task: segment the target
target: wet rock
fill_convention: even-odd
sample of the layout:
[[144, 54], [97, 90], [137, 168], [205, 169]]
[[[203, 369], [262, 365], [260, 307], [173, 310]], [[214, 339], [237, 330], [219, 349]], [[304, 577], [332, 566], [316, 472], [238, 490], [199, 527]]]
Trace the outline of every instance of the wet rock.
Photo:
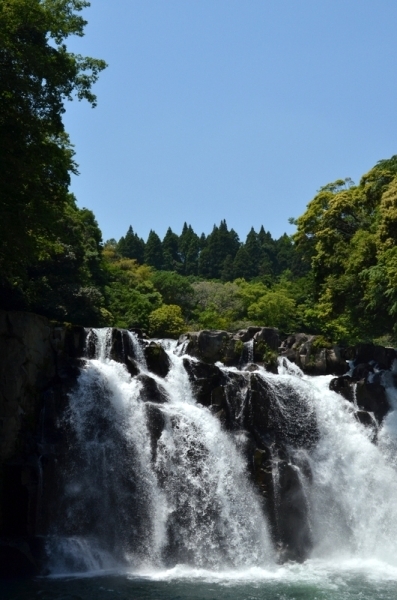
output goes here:
[[283, 393], [279, 390], [273, 388], [270, 383], [255, 373], [250, 375], [250, 382], [247, 394], [247, 402], [244, 408], [244, 424], [247, 429], [256, 433], [259, 438], [265, 434], [272, 437], [282, 447], [286, 445], [292, 445], [297, 448], [310, 448], [318, 441], [319, 435], [315, 413], [310, 401], [302, 397], [292, 385], [286, 385], [283, 389]]
[[255, 333], [254, 338], [255, 346], [259, 345], [259, 342], [264, 342], [269, 349], [274, 351], [278, 350], [280, 344], [279, 335], [279, 330], [275, 328], [267, 327], [263, 327]]
[[152, 459], [155, 460], [157, 452], [157, 444], [165, 425], [165, 419], [161, 409], [157, 406], [151, 403], [147, 403], [145, 406], [147, 418], [147, 422], [151, 443], [152, 455]]
[[344, 397], [347, 401], [353, 402], [354, 398], [354, 383], [351, 377], [347, 376], [341, 376], [331, 380], [329, 385], [329, 389], [339, 394]]
[[368, 363], [361, 363], [356, 366], [355, 365], [353, 369], [351, 378], [355, 381], [361, 380], [364, 379], [366, 380], [370, 374], [374, 373], [374, 366]]
[[288, 337], [282, 344], [279, 349], [280, 355], [297, 364], [305, 373], [315, 375], [324, 375], [329, 374], [342, 375], [347, 372], [349, 368], [346, 362], [346, 358], [344, 352], [340, 347], [331, 345], [323, 346], [323, 339], [319, 336], [311, 335], [300, 333]]
[[299, 467], [287, 461], [281, 461], [273, 468], [277, 468], [277, 476], [278, 486], [277, 495], [278, 501], [276, 509], [276, 522], [279, 542], [281, 543], [281, 561], [291, 560], [299, 562], [303, 562], [307, 557], [313, 545], [309, 516], [309, 508], [304, 491]]
[[249, 363], [245, 368], [244, 370], [248, 372], [254, 372], [259, 370], [259, 366], [257, 364], [253, 363]]
[[397, 357], [397, 351], [393, 348], [385, 347], [369, 343], [361, 343], [351, 347], [344, 349], [344, 355], [347, 360], [353, 360], [356, 365], [364, 363], [372, 363], [380, 370], [390, 370], [394, 361]]
[[189, 376], [189, 378], [192, 384], [194, 394], [197, 401], [205, 406], [210, 406], [212, 403], [212, 393], [214, 389], [225, 383], [225, 377], [220, 369], [214, 365], [206, 363], [193, 361], [186, 358], [183, 361], [184, 366]]
[[257, 487], [263, 498], [267, 500], [266, 509], [274, 514], [274, 493], [272, 467], [272, 456], [269, 448], [254, 448], [252, 455], [253, 477]]
[[136, 377], [142, 384], [142, 390], [141, 395], [142, 399], [146, 402], [164, 403], [168, 401], [168, 397], [164, 388], [159, 384], [151, 377], [145, 374], [141, 374]]
[[128, 331], [129, 331], [136, 334], [139, 339], [149, 339], [146, 333], [143, 329], [137, 328], [129, 328]]
[[390, 409], [390, 408], [385, 389], [380, 383], [371, 383], [364, 381], [358, 381], [356, 389], [356, 398], [359, 408], [368, 412], [372, 412], [379, 423], [381, 423], [383, 419]]
[[356, 419], [361, 423], [366, 426], [376, 427], [376, 422], [373, 417], [369, 412], [361, 410], [356, 410], [355, 415]]
[[234, 339], [239, 340], [244, 343], [250, 341], [254, 336], [257, 333], [261, 330], [261, 327], [260, 327], [251, 326], [246, 329], [239, 330], [233, 337]]
[[138, 375], [140, 371], [139, 367], [136, 361], [132, 357], [128, 355], [125, 361], [125, 365], [129, 373], [132, 377], [134, 377]]
[[110, 348], [109, 355], [112, 360], [123, 363], [126, 361], [127, 354], [130, 350], [130, 341], [127, 330], [121, 329], [117, 329], [113, 328], [111, 331], [111, 344]]
[[170, 360], [166, 352], [163, 347], [159, 343], [152, 342], [144, 348], [144, 353], [148, 368], [152, 372], [161, 377], [166, 377], [170, 369], [171, 365]]
[[206, 362], [213, 363], [221, 360], [224, 354], [227, 343], [232, 337], [228, 332], [215, 330], [203, 330], [198, 332], [190, 332], [180, 337], [178, 341], [178, 345], [182, 344], [186, 344], [185, 352], [190, 355]]

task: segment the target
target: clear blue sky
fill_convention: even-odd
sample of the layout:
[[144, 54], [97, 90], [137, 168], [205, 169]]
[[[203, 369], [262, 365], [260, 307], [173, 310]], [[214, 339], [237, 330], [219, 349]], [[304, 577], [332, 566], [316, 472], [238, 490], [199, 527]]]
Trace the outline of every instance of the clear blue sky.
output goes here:
[[70, 39], [69, 50], [104, 59], [110, 64], [95, 87], [99, 106], [93, 110], [85, 103], [68, 103], [64, 122], [75, 147], [80, 176], [73, 178], [72, 187], [80, 205], [94, 210], [105, 239], [124, 235], [129, 225], [145, 240], [152, 227], [162, 238], [169, 225], [178, 235], [186, 220], [198, 234], [209, 231], [224, 218], [243, 240], [252, 225], [258, 230], [261, 224], [275, 236], [294, 231], [287, 218], [299, 216], [320, 187], [338, 178], [351, 177], [355, 182], [379, 160], [397, 154], [397, 0], [137, 0], [92, 0], [92, 6], [83, 13], [88, 21], [85, 38]]

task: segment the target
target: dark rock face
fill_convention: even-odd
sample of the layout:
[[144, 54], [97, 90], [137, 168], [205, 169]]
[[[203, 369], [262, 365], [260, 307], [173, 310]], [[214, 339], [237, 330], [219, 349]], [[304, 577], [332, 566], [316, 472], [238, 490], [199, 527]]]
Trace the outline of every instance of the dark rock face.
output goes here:
[[321, 346], [321, 339], [317, 336], [298, 333], [287, 338], [280, 347], [280, 355], [297, 364], [305, 373], [313, 375], [324, 375], [329, 374], [342, 375], [349, 370], [344, 353], [338, 346], [327, 348]]
[[112, 329], [111, 336], [112, 336], [111, 341], [110, 358], [118, 362], [124, 362], [127, 354], [131, 352], [130, 345], [130, 341], [126, 330], [116, 329]]
[[141, 374], [136, 377], [142, 383], [142, 387], [141, 398], [146, 402], [153, 402], [161, 404], [169, 400], [163, 387], [156, 382], [153, 378], [145, 374]]
[[390, 372], [397, 355], [396, 351], [392, 348], [386, 348], [370, 344], [359, 344], [353, 347], [346, 348], [342, 353], [345, 358], [352, 362], [351, 375], [336, 378], [330, 381], [330, 389], [340, 394], [345, 398], [356, 405], [355, 416], [360, 422], [374, 430], [373, 441], [376, 441], [376, 433], [379, 426], [390, 409], [390, 405], [387, 398], [386, 390], [382, 382], [385, 374]]
[[68, 402], [67, 394], [76, 381], [85, 343], [86, 333], [82, 327], [53, 327], [45, 318], [29, 313], [0, 311], [0, 425], [1, 429], [0, 460], [0, 575], [5, 576], [13, 574], [29, 575], [38, 573], [38, 557], [39, 547], [37, 535], [46, 532], [51, 515], [51, 506], [57, 491], [56, 455], [65, 442], [58, 420]]
[[376, 365], [379, 370], [390, 370], [394, 361], [397, 357], [397, 353], [395, 349], [376, 345], [369, 343], [362, 343], [349, 348], [345, 349], [344, 354], [346, 360], [353, 360], [356, 366], [365, 363], [371, 363]]
[[356, 389], [356, 393], [357, 405], [362, 409], [368, 412], [372, 412], [379, 423], [383, 420], [390, 408], [386, 395], [385, 387], [378, 383], [371, 383], [364, 381], [358, 381]]
[[144, 348], [144, 352], [148, 368], [152, 372], [161, 377], [166, 377], [169, 371], [170, 367], [170, 361], [166, 352], [162, 346], [157, 343], [152, 342]]
[[278, 491], [277, 496], [279, 500], [276, 510], [276, 525], [278, 532], [278, 536], [281, 543], [281, 561], [294, 560], [301, 562], [305, 560], [313, 545], [309, 522], [309, 509], [302, 486], [299, 466], [290, 462], [284, 460], [279, 462], [277, 466], [278, 472]]
[[213, 402], [213, 396], [214, 390], [220, 389], [225, 383], [226, 379], [220, 369], [214, 365], [201, 362], [189, 361], [191, 360], [185, 358], [183, 362], [192, 384], [194, 393], [197, 401], [207, 407], [213, 404], [220, 406], [219, 402]]
[[352, 378], [348, 376], [341, 376], [331, 380], [329, 387], [331, 390], [343, 396], [347, 400], [353, 403], [354, 399], [354, 389], [352, 385]]
[[265, 327], [250, 327], [233, 334], [223, 331], [211, 331], [205, 330], [197, 332], [191, 332], [183, 335], [179, 338], [178, 345], [186, 344], [185, 352], [190, 355], [204, 362], [213, 363], [220, 361], [228, 366], [241, 364], [244, 353], [244, 344], [252, 341], [252, 348], [254, 360], [261, 363], [267, 363], [273, 372], [277, 372], [276, 366], [277, 360], [277, 351], [279, 344], [279, 333], [277, 329]]

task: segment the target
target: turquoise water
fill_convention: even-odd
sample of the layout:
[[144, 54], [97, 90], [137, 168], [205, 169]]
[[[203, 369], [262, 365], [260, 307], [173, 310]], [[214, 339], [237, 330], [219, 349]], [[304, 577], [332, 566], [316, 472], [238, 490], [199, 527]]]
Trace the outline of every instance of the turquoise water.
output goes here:
[[346, 565], [338, 569], [332, 569], [328, 566], [308, 562], [303, 565], [292, 565], [281, 567], [272, 572], [255, 569], [243, 573], [216, 574], [194, 571], [184, 571], [183, 568], [144, 575], [118, 574], [87, 575], [83, 577], [51, 578], [38, 578], [31, 581], [9, 582], [3, 583], [0, 597], [5, 600], [178, 600], [397, 600], [397, 569], [383, 565], [369, 563], [358, 568], [353, 565]]

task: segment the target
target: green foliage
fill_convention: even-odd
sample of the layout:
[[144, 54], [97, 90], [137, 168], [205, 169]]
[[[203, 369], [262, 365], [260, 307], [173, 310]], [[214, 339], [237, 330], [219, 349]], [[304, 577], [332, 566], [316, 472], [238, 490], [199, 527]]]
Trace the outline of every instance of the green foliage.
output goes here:
[[357, 187], [349, 180], [339, 180], [322, 188], [309, 205], [306, 212], [296, 221], [297, 231], [294, 237], [298, 250], [311, 265], [313, 276], [313, 302], [311, 312], [317, 320], [320, 330], [332, 338], [352, 342], [362, 339], [367, 340], [387, 334], [395, 328], [397, 272], [395, 268], [397, 221], [397, 156], [387, 161], [381, 161], [362, 178]]
[[136, 234], [133, 231], [132, 227], [130, 226], [125, 236], [120, 239], [116, 247], [119, 254], [123, 257], [137, 260], [141, 264], [144, 262], [145, 244], [143, 240]]
[[296, 312], [296, 304], [294, 300], [283, 293], [279, 290], [270, 290], [260, 297], [258, 301], [250, 305], [247, 312], [248, 318], [258, 325], [265, 326], [276, 327], [285, 332], [290, 332], [294, 330], [296, 322], [295, 314]]
[[180, 335], [186, 331], [186, 325], [182, 315], [182, 312], [180, 307], [176, 305], [164, 305], [150, 313], [149, 326], [150, 334], [155, 337], [177, 338]]
[[180, 306], [184, 314], [188, 317], [193, 305], [194, 289], [186, 278], [171, 271], [154, 271], [151, 277], [151, 280], [155, 288], [161, 295], [164, 303]]
[[200, 255], [199, 262], [199, 274], [206, 278], [220, 278], [227, 257], [234, 257], [240, 248], [240, 244], [238, 236], [233, 229], [229, 231], [225, 220], [222, 220], [219, 227], [214, 226], [213, 230], [206, 240], [206, 244]]
[[156, 290], [151, 280], [153, 273], [152, 269], [146, 265], [139, 265], [135, 259], [120, 258], [114, 247], [106, 244], [104, 251], [105, 266], [107, 274], [107, 283], [104, 291], [106, 299], [106, 305], [112, 316], [111, 322], [106, 324], [121, 327], [142, 327], [148, 330], [149, 324], [149, 316], [153, 310], [162, 305], [162, 295]]
[[270, 370], [276, 371], [277, 367], [278, 354], [268, 346], [264, 340], [260, 340], [255, 343], [254, 350], [254, 355], [256, 360], [259, 360], [264, 363], [265, 367]]
[[241, 300], [238, 296], [238, 286], [234, 283], [226, 283], [203, 281], [192, 284], [196, 304], [195, 313], [195, 319], [201, 329], [227, 329], [232, 328], [235, 321], [243, 317], [244, 313], [244, 308]]
[[321, 335], [320, 335], [316, 337], [312, 343], [312, 348], [317, 349], [326, 348], [331, 349], [333, 346], [332, 342]]
[[145, 246], [144, 257], [144, 262], [149, 265], [157, 269], [162, 269], [163, 263], [163, 255], [162, 244], [160, 239], [158, 235], [152, 230], [151, 230], [149, 234], [148, 239]]
[[72, 318], [79, 322], [86, 318], [87, 323], [100, 323], [102, 296], [95, 286], [100, 272], [100, 232], [90, 211], [79, 211], [68, 191], [70, 174], [76, 171], [72, 149], [62, 123], [65, 100], [71, 100], [74, 95], [95, 105], [96, 99], [90, 88], [106, 64], [102, 61], [69, 53], [64, 42], [69, 35], [82, 35], [86, 23], [78, 13], [89, 3], [78, 0], [3, 0], [0, 7], [0, 274], [1, 303], [3, 307], [25, 308], [58, 318]]

